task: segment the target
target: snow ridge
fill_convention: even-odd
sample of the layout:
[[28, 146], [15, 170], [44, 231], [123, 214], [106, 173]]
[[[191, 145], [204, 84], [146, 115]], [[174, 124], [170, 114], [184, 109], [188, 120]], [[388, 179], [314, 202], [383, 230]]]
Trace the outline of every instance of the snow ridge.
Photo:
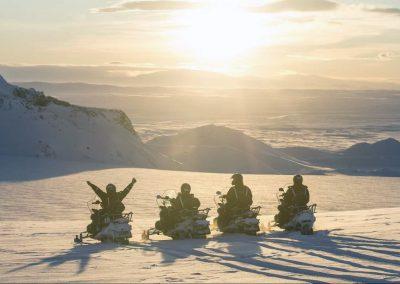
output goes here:
[[0, 95], [5, 95], [11, 92], [14, 88], [14, 86], [10, 84], [0, 75]]
[[205, 125], [196, 128], [182, 131], [175, 135], [171, 136], [163, 136], [157, 137], [147, 142], [148, 146], [182, 163], [185, 170], [195, 171], [218, 172], [266, 173], [277, 174], [312, 173], [319, 173], [321, 169], [307, 165], [296, 159], [264, 143], [241, 132], [224, 126], [212, 125]]
[[2, 138], [0, 142], [0, 154], [7, 155], [42, 157], [54, 159], [100, 162], [115, 164], [121, 164], [142, 167], [157, 167], [157, 160], [148, 150], [134, 130], [131, 122], [124, 112], [117, 110], [100, 109], [76, 106], [49, 96], [45, 96], [42, 92], [10, 85], [0, 76], [0, 134]]

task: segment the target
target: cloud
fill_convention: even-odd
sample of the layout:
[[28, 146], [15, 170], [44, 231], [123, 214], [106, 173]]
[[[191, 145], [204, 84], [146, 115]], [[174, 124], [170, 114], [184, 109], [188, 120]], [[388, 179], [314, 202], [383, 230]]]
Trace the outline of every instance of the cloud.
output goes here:
[[158, 1], [131, 1], [123, 2], [117, 5], [108, 7], [100, 8], [95, 9], [94, 12], [101, 13], [110, 13], [122, 11], [142, 10], [149, 11], [160, 11], [183, 10], [200, 8], [201, 4], [197, 2], [183, 1], [174, 1], [162, 0]]
[[382, 52], [378, 54], [378, 59], [383, 61], [387, 61], [392, 60], [398, 58], [400, 58], [400, 52], [392, 51], [385, 51], [387, 52]]
[[333, 10], [337, 8], [338, 4], [334, 2], [326, 0], [280, 0], [275, 2], [274, 2], [261, 6], [254, 8], [254, 12], [268, 13], [292, 12], [290, 11], [298, 12], [303, 12], [324, 11]]
[[371, 12], [380, 13], [396, 15], [400, 16], [400, 8], [368, 8], [364, 10]]
[[[113, 6], [95, 9], [92, 11], [99, 13], [110, 13], [124, 11], [140, 10], [143, 11], [162, 11], [185, 10], [196, 9], [204, 7], [206, 5], [200, 2], [179, 0], [181, 1], [159, 0], [139, 1], [126, 1]], [[338, 7], [338, 3], [328, 0], [280, 0], [261, 6], [250, 8], [250, 10], [254, 12], [269, 13], [275, 13], [291, 11], [302, 12], [322, 11], [333, 10]]]
[[369, 46], [369, 47], [379, 45], [387, 44], [392, 45], [396, 45], [400, 44], [400, 29], [388, 29], [376, 34], [366, 35], [355, 36], [335, 43], [325, 45], [321, 45], [320, 48], [349, 48]]

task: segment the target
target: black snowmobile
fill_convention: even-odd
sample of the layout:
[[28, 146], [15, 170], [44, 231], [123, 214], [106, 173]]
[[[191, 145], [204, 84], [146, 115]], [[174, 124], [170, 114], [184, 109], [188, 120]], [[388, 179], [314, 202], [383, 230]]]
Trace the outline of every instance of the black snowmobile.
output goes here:
[[252, 207], [248, 210], [239, 210], [235, 209], [227, 211], [226, 200], [226, 196], [219, 191], [217, 191], [214, 200], [218, 208], [218, 217], [214, 218], [214, 223], [221, 232], [226, 233], [243, 233], [249, 235], [257, 235], [257, 232], [260, 231], [259, 222], [258, 216], [261, 208], [261, 206]]
[[173, 191], [168, 191], [162, 195], [157, 195], [157, 203], [160, 209], [160, 220], [156, 222], [155, 227], [144, 232], [143, 237], [145, 239], [149, 239], [149, 236], [156, 234], [158, 235], [163, 234], [175, 240], [188, 238], [199, 239], [205, 238], [210, 233], [209, 222], [207, 219], [210, 208], [208, 208], [197, 210], [176, 210], [172, 205], [172, 201], [177, 197], [176, 192], [172, 190]]
[[108, 214], [100, 207], [101, 201], [96, 198], [95, 197], [95, 201], [89, 201], [88, 204], [89, 211], [91, 212], [91, 218], [92, 222], [87, 226], [87, 230], [75, 236], [74, 243], [82, 243], [84, 238], [91, 238], [103, 242], [107, 242], [125, 244], [129, 243], [129, 240], [132, 236], [131, 232], [132, 228], [130, 224], [129, 224], [132, 220], [132, 212], [113, 215]]
[[285, 198], [285, 194], [288, 189], [289, 188], [285, 187], [287, 189], [280, 188], [277, 195], [277, 199], [279, 204], [278, 207], [279, 213], [274, 217], [275, 221], [275, 225], [279, 227], [288, 231], [300, 231], [304, 235], [311, 235], [314, 233], [313, 226], [316, 220], [315, 216], [316, 210], [316, 204], [301, 207], [291, 206], [288, 205]]

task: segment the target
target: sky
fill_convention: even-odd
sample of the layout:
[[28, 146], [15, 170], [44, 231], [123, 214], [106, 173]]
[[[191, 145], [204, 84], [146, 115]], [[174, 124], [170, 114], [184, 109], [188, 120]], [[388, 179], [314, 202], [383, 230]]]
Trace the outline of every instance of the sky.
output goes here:
[[38, 69], [43, 75], [43, 81], [50, 80], [54, 70], [67, 73], [77, 69], [82, 71], [76, 80], [84, 81], [90, 72], [106, 73], [110, 76], [131, 76], [160, 70], [179, 69], [191, 69], [221, 72], [232, 75], [266, 77], [297, 74], [315, 75], [333, 78], [386, 81], [400, 83], [400, 0], [221, 0], [185, 1], [155, 0], [151, 1], [107, 0], [0, 0], [0, 73], [5, 72], [12, 75], [14, 80], [29, 80]]

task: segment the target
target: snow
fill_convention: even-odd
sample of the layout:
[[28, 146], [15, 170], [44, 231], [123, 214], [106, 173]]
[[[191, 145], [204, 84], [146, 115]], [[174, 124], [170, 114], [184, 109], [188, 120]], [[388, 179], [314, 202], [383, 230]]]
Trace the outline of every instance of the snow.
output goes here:
[[182, 241], [158, 240], [143, 242], [136, 235], [129, 245], [121, 246], [91, 242], [83, 245], [73, 245], [71, 236], [86, 223], [79, 221], [31, 221], [1, 222], [0, 245], [1, 253], [0, 282], [65, 282], [69, 281], [104, 282], [241, 282], [353, 282], [400, 281], [400, 225], [400, 208], [318, 214], [317, 231], [314, 236], [302, 236], [298, 233], [268, 232], [264, 235], [256, 237], [237, 235], [215, 235], [205, 240], [186, 240]]
[[239, 131], [227, 127], [210, 124], [202, 126], [192, 129], [180, 131], [177, 135], [156, 137], [146, 143], [149, 147], [181, 163], [183, 169], [193, 171], [216, 172], [226, 173], [237, 172], [247, 173], [280, 174], [314, 173], [323, 171], [317, 167], [312, 167], [293, 158], [270, 146]]
[[[150, 167], [175, 168], [175, 164], [148, 149], [142, 142], [125, 114], [120, 111], [75, 106], [46, 97], [32, 89], [18, 89], [0, 78], [0, 282], [65, 282], [69, 281], [102, 282], [330, 282], [353, 282], [400, 281], [400, 209], [399, 178], [377, 177], [356, 177], [340, 175], [317, 176], [307, 175], [304, 180], [310, 189], [312, 201], [318, 204], [316, 231], [314, 236], [303, 236], [298, 233], [289, 233], [270, 228], [270, 223], [276, 210], [276, 190], [290, 183], [292, 177], [288, 175], [245, 175], [245, 182], [253, 191], [255, 205], [262, 205], [260, 220], [264, 231], [257, 237], [238, 235], [222, 235], [215, 231], [205, 240], [173, 241], [161, 236], [154, 237], [150, 242], [141, 240], [142, 231], [152, 227], [159, 216], [155, 196], [167, 190], [178, 189], [183, 182], [190, 182], [193, 193], [202, 201], [202, 208], [212, 207], [210, 221], [216, 216], [214, 193], [218, 190], [225, 191], [229, 188], [230, 174], [222, 174], [144, 169]], [[125, 200], [126, 209], [133, 212], [133, 237], [129, 245], [100, 244], [90, 240], [82, 245], [73, 245], [74, 236], [84, 230], [90, 219], [86, 203], [94, 195], [85, 182], [89, 180], [103, 188], [111, 181], [121, 190], [131, 181], [133, 176], [139, 181]], [[279, 154], [260, 146], [257, 140], [242, 139], [242, 144], [258, 150], [255, 155], [266, 152], [269, 156]], [[278, 157], [280, 162], [287, 166], [287, 157]]]
[[14, 88], [15, 87], [10, 84], [0, 75], [0, 95], [5, 95], [11, 93]]
[[130, 121], [123, 111], [82, 107], [71, 105], [65, 102], [54, 99], [32, 89], [24, 89], [9, 85], [4, 79], [0, 78], [0, 138], [0, 154], [25, 156], [42, 157], [54, 159], [71, 160], [93, 162], [103, 162], [142, 167], [156, 167], [160, 164], [157, 158], [148, 151], [134, 130]]
[[[266, 233], [256, 237], [237, 235], [221, 235], [215, 231], [205, 240], [173, 241], [161, 236], [147, 242], [141, 240], [142, 231], [153, 226], [158, 217], [158, 211], [154, 196], [166, 190], [177, 189], [182, 182], [189, 182], [195, 195], [199, 197], [203, 207], [212, 207], [211, 216], [216, 214], [213, 198], [215, 190], [226, 190], [229, 185], [229, 175], [204, 173], [167, 171], [133, 168], [105, 168], [104, 164], [68, 162], [30, 158], [0, 157], [0, 282], [64, 282], [68, 281], [105, 282], [328, 282], [353, 282], [400, 281], [400, 196], [398, 192], [399, 178], [334, 176], [305, 176], [305, 182], [310, 188], [312, 201], [318, 204], [317, 212], [316, 234], [312, 236], [302, 236], [298, 233], [287, 233], [275, 229], [270, 231], [268, 225], [276, 206], [274, 195], [277, 188], [290, 182], [291, 177], [282, 175], [245, 175], [245, 182], [253, 189], [255, 203], [263, 206], [261, 221]], [[97, 243], [93, 241], [80, 245], [73, 245], [74, 236], [85, 228], [90, 217], [85, 203], [94, 196], [84, 181], [89, 180], [103, 187], [109, 182], [115, 182], [120, 190], [130, 181], [132, 176], [136, 176], [138, 182], [126, 200], [127, 211], [133, 211], [133, 237], [129, 245], [121, 246]]]

